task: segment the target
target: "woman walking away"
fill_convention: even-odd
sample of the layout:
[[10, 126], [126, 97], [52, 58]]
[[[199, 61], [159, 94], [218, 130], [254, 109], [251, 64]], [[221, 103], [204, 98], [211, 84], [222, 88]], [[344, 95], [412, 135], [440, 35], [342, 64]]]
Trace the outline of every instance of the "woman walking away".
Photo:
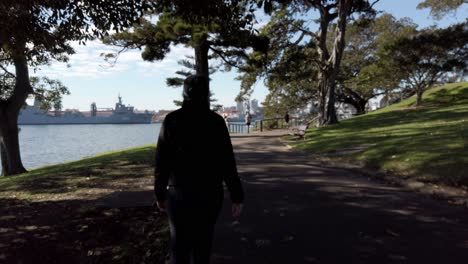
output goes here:
[[214, 227], [223, 202], [223, 182], [227, 185], [232, 203], [232, 215], [237, 218], [241, 213], [244, 196], [240, 180], [238, 176], [234, 154], [227, 127], [222, 117], [209, 109], [209, 102], [208, 79], [204, 76], [190, 76], [184, 81], [183, 104], [181, 108], [167, 115], [161, 128], [157, 146], [155, 170], [155, 185], [154, 189], [158, 208], [168, 214], [171, 234], [170, 263], [175, 264], [210, 264], [211, 250]]

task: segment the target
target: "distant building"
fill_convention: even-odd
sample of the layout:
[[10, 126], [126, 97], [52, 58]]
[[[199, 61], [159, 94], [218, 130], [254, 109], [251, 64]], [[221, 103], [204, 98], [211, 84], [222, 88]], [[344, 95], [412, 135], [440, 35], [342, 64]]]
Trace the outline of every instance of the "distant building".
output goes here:
[[230, 119], [235, 119], [239, 118], [239, 112], [238, 112], [236, 107], [232, 106], [234, 107], [225, 107], [217, 112], [219, 114], [224, 117], [225, 116], [226, 116]]
[[230, 106], [232, 107], [224, 107], [223, 110], [224, 111], [237, 112], [237, 108], [234, 106]]
[[259, 104], [257, 99], [253, 99], [252, 101], [251, 99], [251, 111], [254, 113], [258, 113], [259, 111]]
[[244, 102], [242, 101], [238, 102], [237, 103], [237, 111], [240, 113], [244, 113]]
[[162, 122], [164, 120], [167, 115], [168, 114], [174, 110], [160, 110], [154, 114], [152, 120], [154, 122]]

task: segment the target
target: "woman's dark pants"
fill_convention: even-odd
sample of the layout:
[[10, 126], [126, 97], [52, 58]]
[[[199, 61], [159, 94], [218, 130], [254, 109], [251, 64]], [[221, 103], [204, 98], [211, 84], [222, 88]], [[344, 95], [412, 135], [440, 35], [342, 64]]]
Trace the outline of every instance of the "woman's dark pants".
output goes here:
[[171, 264], [206, 264], [210, 263], [211, 251], [214, 227], [222, 205], [223, 195], [222, 191], [209, 195], [205, 194], [201, 195], [186, 193], [170, 188], [168, 192], [168, 206], [167, 210], [169, 218], [171, 237], [170, 252]]

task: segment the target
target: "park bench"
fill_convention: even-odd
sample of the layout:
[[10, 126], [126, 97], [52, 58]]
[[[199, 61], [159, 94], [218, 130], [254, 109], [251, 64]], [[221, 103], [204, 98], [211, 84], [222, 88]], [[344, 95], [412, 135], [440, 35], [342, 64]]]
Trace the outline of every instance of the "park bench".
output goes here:
[[301, 139], [305, 139], [305, 133], [308, 128], [310, 123], [309, 123], [305, 125], [301, 125], [295, 126], [290, 127], [290, 132], [289, 134], [293, 136], [298, 136], [300, 140]]

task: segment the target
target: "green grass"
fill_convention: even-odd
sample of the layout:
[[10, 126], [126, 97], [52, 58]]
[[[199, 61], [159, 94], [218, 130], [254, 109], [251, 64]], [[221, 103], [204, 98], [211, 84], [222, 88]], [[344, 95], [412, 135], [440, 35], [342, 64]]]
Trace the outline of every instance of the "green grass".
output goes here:
[[340, 124], [321, 128], [314, 128], [307, 131], [306, 140], [296, 144], [296, 147], [304, 149], [310, 152], [346, 162], [359, 163], [367, 167], [385, 170], [395, 175], [427, 182], [442, 183], [457, 186], [468, 186], [468, 82], [446, 85], [428, 90], [423, 97], [423, 105], [419, 107], [414, 107], [415, 100], [414, 96], [400, 103], [367, 114], [342, 121]]
[[14, 176], [0, 177], [0, 197], [11, 197], [34, 200], [60, 199], [64, 199], [72, 197], [78, 197], [84, 194], [97, 193], [106, 189], [119, 188], [119, 184], [127, 184], [131, 185], [131, 180], [140, 179], [151, 176], [152, 174], [155, 146], [150, 145], [131, 149], [104, 153], [91, 157], [71, 162], [38, 168], [24, 174]]

